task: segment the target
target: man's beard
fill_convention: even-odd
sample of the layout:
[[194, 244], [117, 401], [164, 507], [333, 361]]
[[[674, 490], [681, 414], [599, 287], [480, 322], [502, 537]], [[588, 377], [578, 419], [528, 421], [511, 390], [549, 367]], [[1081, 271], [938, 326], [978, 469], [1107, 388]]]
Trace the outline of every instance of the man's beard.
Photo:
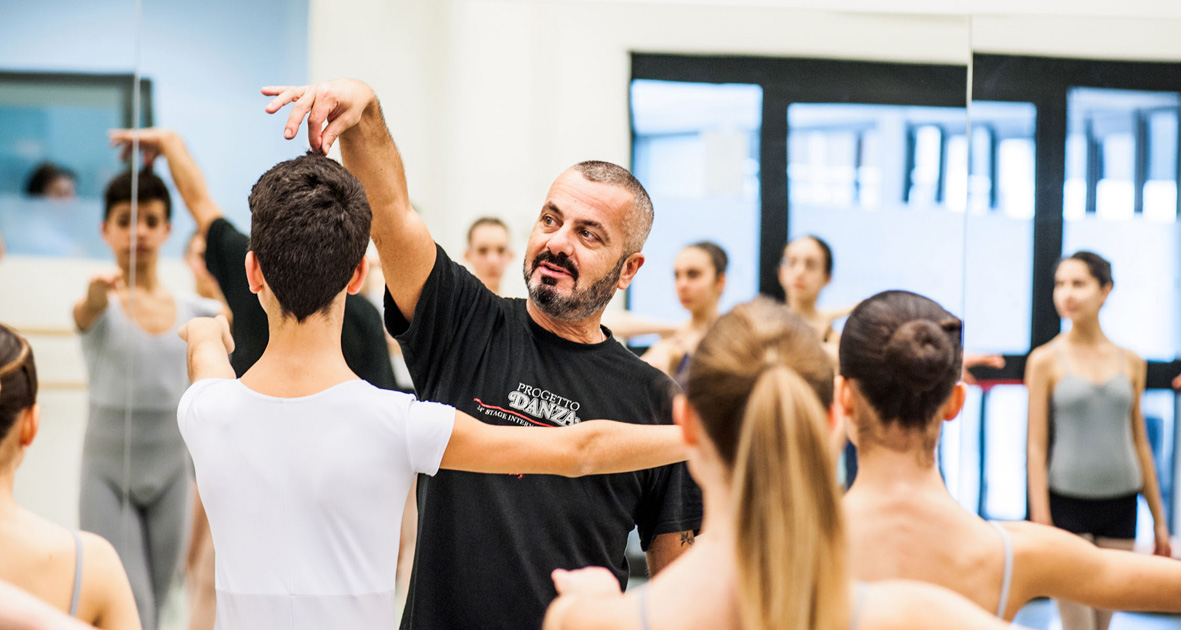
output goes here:
[[[524, 274], [530, 298], [541, 311], [550, 317], [564, 321], [582, 321], [603, 310], [613, 297], [627, 256], [621, 256], [615, 267], [603, 277], [585, 289], [579, 290], [578, 285], [579, 273], [565, 254], [553, 254], [544, 248], [531, 263], [524, 266]], [[541, 263], [548, 263], [566, 270], [574, 283], [570, 296], [561, 295], [554, 286], [558, 280], [547, 277], [543, 277], [537, 281], [532, 280], [533, 273]]]

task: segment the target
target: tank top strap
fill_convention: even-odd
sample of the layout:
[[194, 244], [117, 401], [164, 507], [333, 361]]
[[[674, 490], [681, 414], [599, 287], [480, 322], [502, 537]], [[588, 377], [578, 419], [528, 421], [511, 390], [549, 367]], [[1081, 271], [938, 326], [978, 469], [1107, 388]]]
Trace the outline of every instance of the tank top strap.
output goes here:
[[853, 599], [849, 625], [849, 630], [857, 630], [865, 605], [865, 601], [868, 595], [869, 585], [863, 582], [855, 582], [854, 587]]
[[79, 532], [75, 530], [73, 534], [75, 542], [75, 566], [73, 588], [69, 613], [70, 617], [76, 617], [80, 598], [83, 572], [83, 557], [84, 555], [82, 538]]
[[1005, 528], [997, 522], [989, 521], [989, 524], [993, 526], [1001, 536], [1004, 549], [1004, 562], [1003, 575], [1000, 596], [998, 604], [997, 617], [1004, 619], [1011, 588], [1014, 559], [1014, 552], [1011, 537]]

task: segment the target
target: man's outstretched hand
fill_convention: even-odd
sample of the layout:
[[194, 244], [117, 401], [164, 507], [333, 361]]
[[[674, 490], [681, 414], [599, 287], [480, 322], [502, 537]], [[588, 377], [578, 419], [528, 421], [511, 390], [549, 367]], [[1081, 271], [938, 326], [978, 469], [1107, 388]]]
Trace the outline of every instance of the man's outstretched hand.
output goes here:
[[293, 140], [306, 115], [307, 121], [309, 146], [314, 150], [324, 154], [328, 153], [332, 145], [341, 134], [358, 123], [367, 107], [376, 104], [377, 100], [373, 90], [366, 84], [356, 80], [345, 79], [305, 86], [268, 86], [261, 89], [262, 94], [275, 97], [266, 106], [267, 113], [274, 114], [290, 103], [294, 103], [284, 130], [284, 138]]

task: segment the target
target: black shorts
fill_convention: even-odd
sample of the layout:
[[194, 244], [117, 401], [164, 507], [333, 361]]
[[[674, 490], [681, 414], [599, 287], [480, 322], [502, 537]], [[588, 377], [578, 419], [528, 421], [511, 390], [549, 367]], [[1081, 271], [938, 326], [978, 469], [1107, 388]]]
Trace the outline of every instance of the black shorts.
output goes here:
[[1096, 537], [1116, 539], [1135, 539], [1138, 506], [1137, 501], [1138, 493], [1107, 499], [1086, 499], [1063, 496], [1050, 491], [1049, 495], [1051, 518], [1054, 526], [1076, 534], [1090, 534]]

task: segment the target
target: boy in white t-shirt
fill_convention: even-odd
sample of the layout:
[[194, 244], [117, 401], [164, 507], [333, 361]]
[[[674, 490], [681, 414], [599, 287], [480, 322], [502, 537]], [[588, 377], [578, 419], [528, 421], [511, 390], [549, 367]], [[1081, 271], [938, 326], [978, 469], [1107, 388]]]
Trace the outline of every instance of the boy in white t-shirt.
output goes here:
[[227, 357], [234, 347], [225, 318], [194, 318], [180, 333], [187, 341], [191, 386], [180, 402], [177, 421], [192, 456], [216, 551], [217, 629], [253, 629], [395, 628], [397, 616], [394, 586], [398, 552], [398, 529], [407, 494], [415, 474], [434, 474], [440, 467], [486, 473], [583, 475], [638, 470], [685, 459], [678, 428], [592, 420], [556, 430], [488, 425], [442, 404], [421, 402], [406, 394], [380, 390], [359, 379], [346, 365], [340, 346], [345, 294], [358, 292], [364, 279], [371, 217], [366, 193], [356, 178], [333, 160], [312, 153], [277, 165], [261, 177], [251, 191], [251, 249], [245, 261], [247, 278], [268, 316], [271, 337], [263, 356], [237, 381]]

